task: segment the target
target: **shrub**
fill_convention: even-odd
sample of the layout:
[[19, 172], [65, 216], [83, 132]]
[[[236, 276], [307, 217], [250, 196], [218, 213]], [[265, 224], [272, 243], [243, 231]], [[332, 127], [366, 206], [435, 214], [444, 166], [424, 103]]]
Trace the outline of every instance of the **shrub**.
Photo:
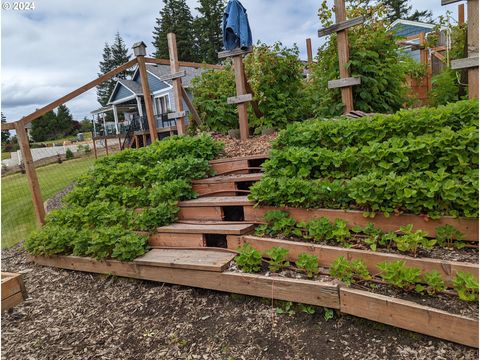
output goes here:
[[72, 151], [68, 148], [67, 149], [65, 154], [66, 156], [66, 160], [69, 160], [74, 158], [74, 155]]
[[459, 101], [459, 89], [457, 77], [457, 72], [447, 68], [440, 73], [432, 77], [432, 88], [428, 94], [429, 101], [432, 106], [445, 105], [449, 103]]

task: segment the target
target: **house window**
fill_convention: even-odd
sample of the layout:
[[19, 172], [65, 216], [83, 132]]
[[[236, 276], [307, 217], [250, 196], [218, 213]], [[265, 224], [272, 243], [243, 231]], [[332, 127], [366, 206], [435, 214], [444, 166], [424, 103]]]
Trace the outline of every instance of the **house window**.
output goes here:
[[168, 95], [166, 95], [159, 97], [155, 98], [155, 102], [157, 111], [157, 115], [160, 115], [168, 113], [170, 110], [169, 98]]

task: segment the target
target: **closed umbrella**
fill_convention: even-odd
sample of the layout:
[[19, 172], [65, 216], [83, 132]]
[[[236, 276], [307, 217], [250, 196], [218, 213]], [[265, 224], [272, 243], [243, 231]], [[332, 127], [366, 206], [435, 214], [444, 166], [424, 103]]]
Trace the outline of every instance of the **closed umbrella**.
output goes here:
[[238, 0], [229, 0], [224, 12], [223, 23], [223, 39], [225, 50], [231, 50], [238, 48], [245, 50], [252, 45], [252, 36], [246, 10]]

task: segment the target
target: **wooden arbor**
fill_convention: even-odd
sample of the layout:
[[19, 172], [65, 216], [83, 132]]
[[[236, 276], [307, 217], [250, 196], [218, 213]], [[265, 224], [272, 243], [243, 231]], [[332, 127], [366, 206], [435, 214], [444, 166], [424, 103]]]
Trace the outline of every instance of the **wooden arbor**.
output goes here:
[[[27, 176], [29, 188], [32, 195], [32, 200], [37, 221], [42, 225], [45, 220], [45, 212], [39, 183], [33, 160], [28, 137], [25, 126], [48, 112], [63, 104], [132, 67], [138, 64], [142, 83], [142, 88], [145, 101], [149, 131], [153, 139], [157, 139], [157, 131], [146, 70], [146, 63], [163, 64], [172, 64], [172, 59], [168, 60], [164, 59], [155, 59], [146, 57], [145, 45], [142, 41], [134, 45], [134, 50], [135, 58], [78, 88], [58, 99], [19, 120], [9, 123], [1, 123], [1, 130], [16, 130], [23, 160]], [[184, 100], [192, 114], [193, 120], [200, 121], [197, 113], [187, 95], [183, 86], [180, 86], [180, 91], [181, 97], [179, 101]], [[183, 66], [201, 68], [201, 67], [218, 69], [223, 67], [216, 65], [202, 64], [187, 62], [182, 62], [175, 59], [176, 66]], [[169, 53], [175, 55], [176, 51]], [[172, 44], [174, 44], [174, 36]]]
[[337, 44], [339, 64], [340, 78], [339, 80], [332, 80], [328, 82], [328, 89], [341, 88], [342, 101], [344, 105], [344, 113], [349, 113], [354, 110], [352, 86], [360, 84], [360, 78], [350, 77], [350, 72], [347, 66], [349, 59], [349, 51], [347, 30], [351, 27], [362, 24], [366, 19], [362, 16], [347, 20], [346, 19], [345, 0], [335, 0], [335, 11], [336, 23], [333, 25], [318, 31], [318, 36], [321, 37], [337, 32]]
[[[468, 69], [468, 89], [470, 99], [479, 99], [479, 0], [467, 0], [467, 12], [468, 16], [467, 21], [467, 33], [468, 57], [463, 59], [452, 60], [451, 64], [451, 68], [455, 70]], [[457, 2], [462, 0], [441, 0], [441, 6]]]

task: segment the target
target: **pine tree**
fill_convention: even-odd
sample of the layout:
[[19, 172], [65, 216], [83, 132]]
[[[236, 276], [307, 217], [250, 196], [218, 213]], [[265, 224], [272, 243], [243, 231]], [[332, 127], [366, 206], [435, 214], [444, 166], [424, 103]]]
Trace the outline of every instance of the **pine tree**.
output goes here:
[[154, 41], [152, 43], [155, 49], [154, 57], [168, 59], [169, 57], [167, 34], [171, 32], [175, 33], [179, 60], [188, 61], [198, 61], [198, 57], [196, 49], [197, 47], [193, 30], [193, 18], [189, 8], [185, 0], [164, 0], [164, 6], [160, 12], [160, 16], [156, 20], [157, 26], [154, 27], [153, 35]]
[[39, 142], [54, 139], [55, 137], [56, 115], [52, 110], [48, 112], [32, 122], [31, 135], [34, 141]]
[[54, 137], [64, 137], [73, 134], [76, 126], [73, 120], [73, 118], [67, 106], [63, 104], [58, 107], [55, 122], [56, 125], [54, 131]]
[[[99, 63], [100, 71], [98, 77], [129, 61], [131, 56], [128, 53], [128, 49], [125, 44], [118, 31], [115, 36], [113, 44], [111, 46], [107, 43], [105, 43], [102, 57], [104, 59]], [[116, 83], [116, 79], [120, 78], [125, 79], [132, 74], [132, 71], [128, 70], [119, 74], [115, 77], [109, 80], [108, 80], [97, 86], [97, 97], [98, 101], [102, 106], [106, 106]]]
[[195, 19], [194, 23], [195, 31], [198, 43], [199, 53], [199, 59], [202, 61], [213, 64], [218, 62], [217, 53], [222, 50], [223, 46], [222, 27], [223, 13], [225, 6], [225, 0], [199, 0], [200, 6], [196, 8], [200, 15]]
[[416, 10], [412, 15], [411, 13], [412, 9], [412, 5], [409, 5], [409, 0], [384, 0], [382, 1], [385, 6], [387, 10], [387, 18], [389, 22], [393, 22], [398, 19], [428, 22], [432, 21], [432, 12], [428, 10], [420, 11]]
[[[7, 143], [10, 137], [10, 131], [8, 130], [5, 130], [1, 131], [1, 142], [2, 144]], [[5, 115], [4, 115], [2, 111], [1, 116], [1, 122], [2, 124], [7, 122]]]

